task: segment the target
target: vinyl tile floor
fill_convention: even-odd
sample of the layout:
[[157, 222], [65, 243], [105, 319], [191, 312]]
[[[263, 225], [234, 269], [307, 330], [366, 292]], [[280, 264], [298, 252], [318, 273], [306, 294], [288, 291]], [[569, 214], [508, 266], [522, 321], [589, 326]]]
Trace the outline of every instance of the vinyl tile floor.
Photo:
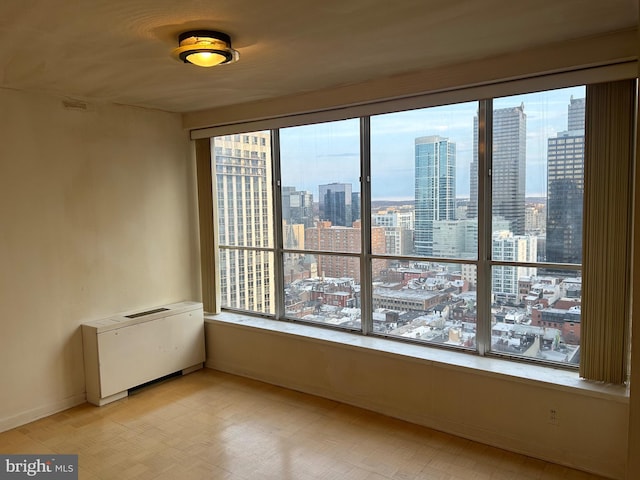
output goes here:
[[472, 480], [595, 480], [601, 477], [485, 445], [337, 402], [208, 369], [203, 369], [185, 376], [173, 378], [142, 389], [126, 398], [102, 407], [84, 404], [0, 434], [0, 454], [78, 454], [80, 480], [134, 479], [173, 480], [208, 479], [235, 480], [273, 479], [278, 480]]

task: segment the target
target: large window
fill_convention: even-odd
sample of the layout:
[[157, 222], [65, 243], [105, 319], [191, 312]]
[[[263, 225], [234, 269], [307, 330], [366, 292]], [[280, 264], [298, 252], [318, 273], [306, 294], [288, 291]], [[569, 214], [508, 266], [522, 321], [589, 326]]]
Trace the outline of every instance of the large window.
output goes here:
[[585, 86], [367, 116], [359, 118], [214, 137], [211, 142], [214, 195], [217, 201], [218, 282], [223, 308], [447, 348], [573, 367], [581, 361], [583, 230], [585, 187]]
[[282, 260], [284, 279], [285, 315], [289, 318], [332, 325], [343, 328], [361, 329], [360, 290], [361, 261], [360, 154], [359, 123], [356, 119], [280, 129], [280, 146], [282, 221], [284, 253]]
[[476, 261], [478, 257], [478, 219], [469, 215], [471, 192], [477, 192], [477, 162], [473, 162], [474, 118], [478, 112], [478, 102], [464, 103], [381, 115], [371, 116], [371, 236], [384, 236], [384, 249], [373, 249], [371, 287], [373, 332], [389, 336], [470, 349], [476, 346]]
[[493, 99], [491, 166], [492, 164], [491, 295], [491, 349], [495, 352], [577, 365], [580, 357], [580, 343], [582, 280], [581, 269], [582, 257], [585, 115], [585, 87], [578, 87]]
[[274, 252], [274, 225], [272, 169], [270, 132], [253, 132], [242, 135], [228, 135], [214, 138], [212, 142], [213, 156], [213, 174], [217, 203], [217, 232], [219, 251], [219, 288], [223, 307], [265, 314], [275, 313]]

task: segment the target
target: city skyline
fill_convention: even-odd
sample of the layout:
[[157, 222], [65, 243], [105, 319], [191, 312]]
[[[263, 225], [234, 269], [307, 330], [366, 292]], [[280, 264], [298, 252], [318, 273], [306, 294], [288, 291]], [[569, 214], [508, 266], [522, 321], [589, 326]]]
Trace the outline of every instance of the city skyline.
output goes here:
[[[473, 192], [469, 167], [461, 169], [458, 152], [477, 152], [477, 102], [371, 117], [371, 187], [373, 200], [387, 198], [394, 187], [405, 192], [404, 202], [416, 204], [371, 210], [371, 223], [358, 221], [361, 214], [357, 177], [361, 176], [361, 165], [360, 150], [360, 125], [357, 119], [281, 130], [275, 169], [271, 168], [270, 131], [220, 136], [214, 138], [221, 298], [223, 307], [272, 314], [279, 298], [283, 299], [286, 318], [356, 330], [363, 328], [362, 316], [369, 308], [371, 331], [393, 337], [406, 338], [464, 348], [475, 348], [478, 307], [476, 270], [480, 264], [478, 222], [472, 202], [456, 202], [456, 190], [463, 185]], [[539, 277], [538, 251], [545, 252], [548, 209], [540, 204], [525, 207], [525, 177], [536, 161], [529, 152], [538, 148], [544, 168], [533, 167], [550, 194], [540, 201], [551, 207], [566, 197], [558, 187], [581, 180], [581, 157], [575, 146], [575, 131], [566, 132], [567, 126], [581, 127], [581, 109], [569, 107], [578, 93], [574, 89], [533, 95], [527, 100], [540, 108], [527, 110], [523, 96], [496, 99], [493, 104], [492, 207], [491, 259], [500, 263], [491, 266], [490, 315], [492, 351], [565, 363], [579, 362], [581, 282], [579, 270], [557, 273], [546, 270]], [[389, 131], [390, 122], [412, 126], [405, 132]], [[281, 171], [280, 198], [271, 176]], [[282, 218], [282, 240], [273, 225]], [[271, 277], [281, 272], [284, 290]], [[461, 142], [454, 134], [455, 128], [466, 133]], [[577, 222], [558, 222], [579, 231]], [[410, 146], [410, 155], [404, 158], [405, 139]], [[363, 256], [362, 238], [371, 257]], [[570, 211], [562, 201], [555, 210]], [[280, 252], [274, 244], [281, 241], [285, 248]], [[422, 134], [440, 129], [439, 134]], [[301, 152], [310, 152], [306, 161]]]
[[[413, 199], [415, 160], [414, 142], [417, 137], [436, 135], [446, 137], [456, 144], [456, 192], [459, 199], [469, 198], [470, 166], [473, 155], [473, 119], [477, 114], [478, 102], [465, 103], [371, 116], [371, 182], [372, 200], [400, 201]], [[282, 153], [282, 185], [289, 185], [318, 195], [318, 185], [333, 183], [352, 183], [354, 192], [360, 191], [359, 173], [360, 162], [359, 119], [347, 120], [280, 129]], [[512, 108], [524, 104], [524, 112], [527, 117], [526, 150], [526, 197], [544, 197], [547, 193], [547, 140], [567, 128], [567, 108], [571, 96], [578, 98], [585, 96], [585, 88], [581, 86], [493, 99], [493, 109]]]

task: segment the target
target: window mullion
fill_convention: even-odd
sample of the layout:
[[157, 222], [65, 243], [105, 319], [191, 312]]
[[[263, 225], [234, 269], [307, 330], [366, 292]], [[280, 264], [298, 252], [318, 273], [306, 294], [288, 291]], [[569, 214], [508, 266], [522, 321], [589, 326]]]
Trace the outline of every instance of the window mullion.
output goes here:
[[362, 333], [366, 335], [373, 331], [372, 294], [372, 269], [371, 265], [372, 259], [371, 234], [371, 171], [370, 162], [371, 158], [370, 151], [370, 116], [360, 118], [360, 157], [361, 161], [360, 172], [361, 212], [361, 256], [360, 267], [361, 271], [360, 292], [361, 325]]
[[276, 298], [275, 301], [275, 315], [277, 319], [281, 319], [285, 317], [285, 297], [283, 263], [283, 232], [282, 209], [281, 180], [280, 149], [279, 129], [273, 129], [271, 132], [271, 147], [272, 169], [273, 187], [272, 185], [273, 197], [273, 213], [272, 217], [274, 222], [274, 278], [275, 286], [274, 290]]
[[493, 104], [492, 99], [479, 100], [478, 125], [478, 196], [477, 200], [478, 210], [478, 252], [477, 275], [477, 291], [476, 342], [479, 355], [485, 355], [490, 351], [491, 343], [491, 252], [492, 208], [491, 201], [492, 129], [492, 120]]

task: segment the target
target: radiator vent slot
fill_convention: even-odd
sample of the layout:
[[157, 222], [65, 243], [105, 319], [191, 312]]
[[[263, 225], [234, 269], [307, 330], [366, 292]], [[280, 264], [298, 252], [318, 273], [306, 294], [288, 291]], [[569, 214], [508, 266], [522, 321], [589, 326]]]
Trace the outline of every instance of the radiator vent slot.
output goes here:
[[157, 308], [155, 309], [146, 311], [132, 314], [128, 315], [125, 315], [126, 318], [135, 319], [133, 318], [138, 318], [144, 316], [170, 310], [167, 308]]

